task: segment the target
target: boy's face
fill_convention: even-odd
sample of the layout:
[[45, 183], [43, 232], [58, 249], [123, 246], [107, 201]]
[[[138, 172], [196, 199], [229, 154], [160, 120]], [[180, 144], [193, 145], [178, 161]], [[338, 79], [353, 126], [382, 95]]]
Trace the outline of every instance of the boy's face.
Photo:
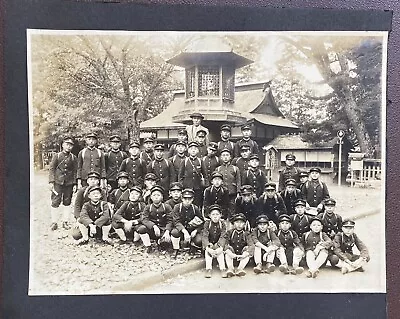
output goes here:
[[181, 191], [179, 190], [173, 190], [169, 192], [171, 193], [170, 194], [172, 198], [172, 199], [177, 200], [181, 198]]
[[158, 191], [153, 191], [155, 192], [152, 192], [150, 197], [153, 202], [153, 203], [157, 204], [161, 202], [163, 199], [163, 195], [162, 193]]
[[121, 144], [121, 142], [114, 142], [116, 141], [110, 143], [112, 149], [116, 150], [120, 148]]
[[234, 227], [235, 229], [241, 231], [239, 230], [243, 230], [245, 226], [245, 222], [242, 220], [238, 220], [234, 221]]
[[200, 135], [196, 136], [196, 138], [197, 142], [201, 145], [204, 145], [205, 143], [205, 136], [201, 135]]
[[201, 118], [195, 117], [193, 117], [192, 120], [192, 122], [194, 126], [199, 126], [201, 123]]
[[231, 154], [227, 152], [223, 152], [220, 156], [221, 160], [225, 163], [228, 163], [231, 159]]
[[323, 227], [321, 222], [320, 222], [316, 220], [315, 220], [310, 224], [310, 228], [313, 232], [318, 233], [322, 230]]
[[182, 154], [186, 151], [186, 147], [184, 145], [180, 144], [176, 146], [176, 149], [177, 153]]
[[97, 141], [97, 139], [92, 137], [88, 137], [87, 139], [86, 137], [86, 142], [87, 146], [92, 147], [96, 145]]
[[290, 193], [295, 192], [293, 191], [297, 188], [295, 186], [291, 185], [287, 185], [286, 187], [286, 191]]
[[251, 137], [252, 131], [250, 129], [246, 129], [242, 131], [242, 134], [244, 138], [248, 138]]
[[248, 162], [249, 166], [251, 166], [253, 168], [258, 168], [259, 164], [259, 161], [256, 159], [252, 159]]
[[266, 194], [268, 198], [273, 198], [276, 192], [277, 191], [273, 189], [269, 189], [265, 191]]
[[187, 207], [191, 205], [193, 201], [193, 197], [184, 197], [183, 196], [182, 201], [183, 206]]
[[315, 171], [311, 171], [313, 172], [310, 172], [310, 175], [311, 179], [315, 180], [318, 179], [319, 179], [320, 173]]
[[268, 223], [259, 223], [257, 226], [260, 231], [260, 232], [264, 232], [267, 231], [268, 227]]
[[291, 225], [291, 223], [287, 221], [283, 221], [279, 223], [279, 226], [281, 230], [286, 231], [290, 229]]
[[219, 177], [214, 177], [211, 182], [213, 186], [218, 187], [220, 187], [222, 184], [223, 180]]
[[134, 191], [130, 191], [129, 197], [130, 201], [138, 201], [140, 198], [141, 194], [139, 192], [132, 190]]
[[244, 150], [243, 149], [240, 153], [242, 158], [246, 158], [245, 159], [249, 158], [249, 157], [251, 153], [252, 152], [248, 149]]
[[177, 138], [178, 138], [179, 141], [185, 141], [186, 139], [186, 135], [184, 134], [178, 134]]
[[300, 183], [304, 183], [308, 180], [308, 176], [303, 176], [305, 177], [300, 177]]
[[154, 143], [152, 142], [147, 141], [149, 142], [144, 143], [144, 146], [145, 150], [150, 150], [154, 148]]
[[343, 233], [347, 236], [351, 236], [354, 232], [354, 227], [344, 226], [342, 228]]
[[156, 181], [151, 179], [146, 179], [148, 180], [144, 180], [146, 181], [144, 182], [147, 189], [150, 189], [156, 185]]
[[98, 179], [94, 177], [89, 177], [87, 180], [88, 186], [98, 186], [99, 184], [99, 179]]
[[63, 151], [68, 152], [68, 153], [71, 152], [71, 151], [73, 147], [73, 145], [69, 143], [64, 142], [63, 144], [62, 142], [62, 147]]
[[194, 157], [197, 156], [197, 155], [199, 151], [197, 147], [196, 146], [192, 146], [188, 148], [188, 152], [190, 156]]
[[118, 183], [119, 187], [126, 187], [128, 185], [129, 181], [128, 179], [124, 177], [120, 177], [118, 180]]
[[285, 165], [289, 167], [294, 166], [295, 162], [295, 160], [290, 159], [286, 159], [285, 163], [287, 164]]
[[252, 195], [250, 194], [243, 194], [242, 197], [245, 203], [246, 202], [250, 202], [252, 197]]
[[221, 214], [219, 210], [212, 210], [209, 214], [209, 216], [212, 222], [216, 223], [219, 222], [220, 218], [221, 218]]
[[157, 159], [161, 159], [163, 156], [163, 152], [162, 150], [158, 150], [158, 149], [154, 151], [154, 154]]
[[305, 206], [299, 205], [295, 207], [295, 210], [298, 215], [302, 215], [304, 214], [306, 209]]
[[94, 202], [98, 202], [101, 198], [102, 195], [100, 191], [98, 190], [93, 190], [95, 191], [91, 191], [88, 195], [89, 198]]
[[129, 152], [131, 156], [135, 156], [139, 155], [140, 151], [141, 150], [137, 147], [130, 147], [129, 150]]
[[334, 212], [335, 208], [335, 206], [333, 205], [325, 205], [325, 210], [328, 214], [332, 214]]
[[230, 136], [230, 132], [226, 130], [222, 130], [220, 134], [222, 139], [228, 139]]

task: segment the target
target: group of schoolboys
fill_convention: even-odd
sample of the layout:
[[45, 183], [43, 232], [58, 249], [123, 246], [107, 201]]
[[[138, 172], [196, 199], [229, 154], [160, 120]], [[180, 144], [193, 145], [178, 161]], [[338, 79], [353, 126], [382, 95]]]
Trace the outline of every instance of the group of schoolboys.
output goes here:
[[[291, 154], [286, 155], [286, 165], [279, 175], [279, 193], [274, 183], [268, 182], [264, 172], [259, 168], [258, 145], [251, 137], [251, 127], [247, 125], [242, 126], [242, 139], [235, 143], [229, 140], [232, 127], [225, 125], [221, 126], [221, 139], [218, 143], [208, 142], [208, 132], [201, 124], [202, 114], [192, 114], [193, 124], [178, 132], [178, 141], [168, 150], [168, 160], [164, 156], [164, 145], [156, 143], [150, 138], [145, 139], [141, 151], [139, 142], [132, 142], [129, 146], [129, 156], [121, 150], [121, 140], [117, 135], [110, 138], [111, 151], [104, 153], [97, 148], [97, 135], [93, 133], [86, 136], [86, 147], [76, 156], [70, 152], [75, 142], [70, 138], [64, 138], [62, 145], [62, 151], [54, 156], [50, 165], [49, 178], [51, 193], [51, 230], [57, 230], [60, 208], [63, 216], [62, 227], [68, 229], [68, 215], [73, 193], [78, 188], [74, 204], [74, 213], [76, 225], [73, 230], [73, 237], [79, 245], [87, 244], [90, 237], [95, 237], [106, 243], [111, 243], [109, 236], [111, 230], [115, 231], [121, 244], [131, 240], [137, 244], [141, 241], [149, 254], [153, 250], [152, 239], [161, 250], [172, 247], [175, 257], [182, 247], [190, 247], [191, 251], [204, 250], [206, 265], [206, 277], [210, 278], [213, 259], [217, 259], [223, 277], [245, 276], [244, 268], [254, 256], [254, 273], [272, 273], [279, 262], [279, 270], [286, 274], [301, 274], [304, 270], [303, 265], [308, 265], [307, 277], [316, 278], [320, 269], [328, 260], [331, 265], [339, 267], [343, 273], [361, 269], [369, 259], [368, 250], [354, 232], [354, 220], [344, 220], [334, 212], [336, 201], [330, 198], [326, 184], [319, 180], [320, 168], [311, 168], [308, 174], [295, 168], [295, 157]], [[359, 254], [353, 253], [353, 245], [358, 248]]]

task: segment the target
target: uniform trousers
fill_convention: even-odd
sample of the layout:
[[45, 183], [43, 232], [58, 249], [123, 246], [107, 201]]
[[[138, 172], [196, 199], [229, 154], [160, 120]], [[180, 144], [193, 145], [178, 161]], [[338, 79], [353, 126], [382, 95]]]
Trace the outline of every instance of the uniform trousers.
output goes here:
[[[179, 249], [180, 247], [180, 242], [184, 240], [184, 234], [180, 231], [178, 229], [174, 228], [171, 232], [171, 239], [172, 245], [174, 249]], [[201, 232], [197, 230], [193, 230], [195, 231], [189, 232], [189, 233], [191, 237], [190, 244], [191, 245], [197, 248], [201, 248], [202, 244]]]
[[279, 260], [281, 264], [285, 264], [290, 265], [294, 267], [299, 267], [299, 265], [304, 255], [304, 252], [298, 247], [294, 247], [286, 248], [280, 247], [277, 252], [277, 257]]
[[[225, 258], [223, 250], [218, 256], [214, 257], [210, 255], [206, 250], [205, 252], [205, 258], [206, 268], [207, 270], [211, 270], [212, 268], [212, 263], [214, 259], [216, 259], [218, 263], [219, 267], [220, 270], [224, 270], [226, 269], [225, 262]], [[211, 249], [216, 250], [219, 246], [215, 244], [211, 247]]]
[[54, 184], [54, 188], [51, 193], [51, 207], [56, 208], [58, 208], [62, 202], [64, 206], [69, 206], [71, 203], [73, 192], [73, 186], [75, 185], [62, 185], [55, 183]]
[[320, 251], [316, 253], [312, 250], [310, 250], [306, 251], [306, 259], [307, 265], [310, 271], [315, 271], [319, 269], [326, 261], [328, 256], [328, 251], [325, 249], [321, 249]]

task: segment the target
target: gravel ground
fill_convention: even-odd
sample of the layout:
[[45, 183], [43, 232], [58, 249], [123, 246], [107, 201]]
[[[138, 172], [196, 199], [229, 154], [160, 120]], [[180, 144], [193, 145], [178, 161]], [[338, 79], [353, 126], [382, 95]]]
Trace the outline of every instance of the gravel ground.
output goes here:
[[[83, 246], [76, 246], [68, 231], [64, 230], [51, 231], [49, 227], [50, 223], [50, 197], [47, 181], [47, 171], [35, 172], [33, 184], [34, 186], [31, 201], [31, 235], [30, 280], [29, 294], [33, 295], [60, 294], [98, 294], [104, 291], [110, 291], [112, 287], [134, 280], [136, 275], [143, 272], [165, 270], [176, 264], [184, 263], [192, 257], [185, 253], [176, 260], [172, 259], [168, 253], [162, 253], [146, 254], [143, 248], [131, 244], [110, 246], [91, 241], [89, 245]], [[344, 217], [354, 215], [358, 213], [379, 209], [381, 205], [381, 189], [339, 187], [332, 185], [329, 189], [331, 196], [337, 200], [337, 212]]]

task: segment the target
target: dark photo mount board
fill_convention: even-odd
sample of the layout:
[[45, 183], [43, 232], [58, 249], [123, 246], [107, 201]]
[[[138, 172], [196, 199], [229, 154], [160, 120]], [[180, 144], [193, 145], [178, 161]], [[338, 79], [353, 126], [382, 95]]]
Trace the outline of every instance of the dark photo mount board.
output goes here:
[[[252, 3], [240, 2], [241, 7], [209, 7], [194, 5], [176, 6], [149, 4], [83, 2], [52, 0], [45, 1], [9, 0], [3, 6], [5, 25], [4, 40], [4, 89], [6, 100], [3, 130], [5, 138], [5, 160], [4, 232], [4, 256], [2, 300], [4, 318], [119, 318], [127, 317], [144, 318], [254, 318], [259, 316], [273, 318], [386, 318], [386, 294], [235, 294], [213, 295], [141, 295], [28, 297], [29, 241], [29, 144], [27, 94], [26, 29], [115, 30], [208, 30], [238, 31], [255, 30], [286, 31], [316, 30], [329, 31], [349, 30], [356, 31], [390, 31], [393, 13], [382, 9], [393, 9], [389, 2], [378, 3], [373, 7], [380, 10], [365, 10], [372, 6], [353, 6], [354, 10], [339, 10], [342, 1], [312, 1], [322, 7], [338, 7], [330, 10], [291, 7], [312, 6], [311, 1], [289, 1], [278, 4], [287, 8], [259, 7], [264, 3], [258, 2], [256, 8]], [[397, 152], [400, 148], [396, 123], [400, 116], [400, 111], [389, 104], [399, 102], [399, 94], [396, 89], [399, 72], [394, 66], [399, 57], [398, 52], [391, 51], [392, 46], [398, 51], [399, 39], [398, 33], [395, 38], [389, 36], [388, 83], [387, 159], [388, 164], [387, 219], [388, 258], [387, 263], [388, 289], [398, 289], [394, 285], [398, 280], [391, 273], [398, 273], [399, 255], [392, 253], [399, 238], [392, 223], [399, 223], [395, 207], [400, 196], [398, 187], [389, 191], [389, 185], [399, 185], [399, 175], [395, 166]]]

